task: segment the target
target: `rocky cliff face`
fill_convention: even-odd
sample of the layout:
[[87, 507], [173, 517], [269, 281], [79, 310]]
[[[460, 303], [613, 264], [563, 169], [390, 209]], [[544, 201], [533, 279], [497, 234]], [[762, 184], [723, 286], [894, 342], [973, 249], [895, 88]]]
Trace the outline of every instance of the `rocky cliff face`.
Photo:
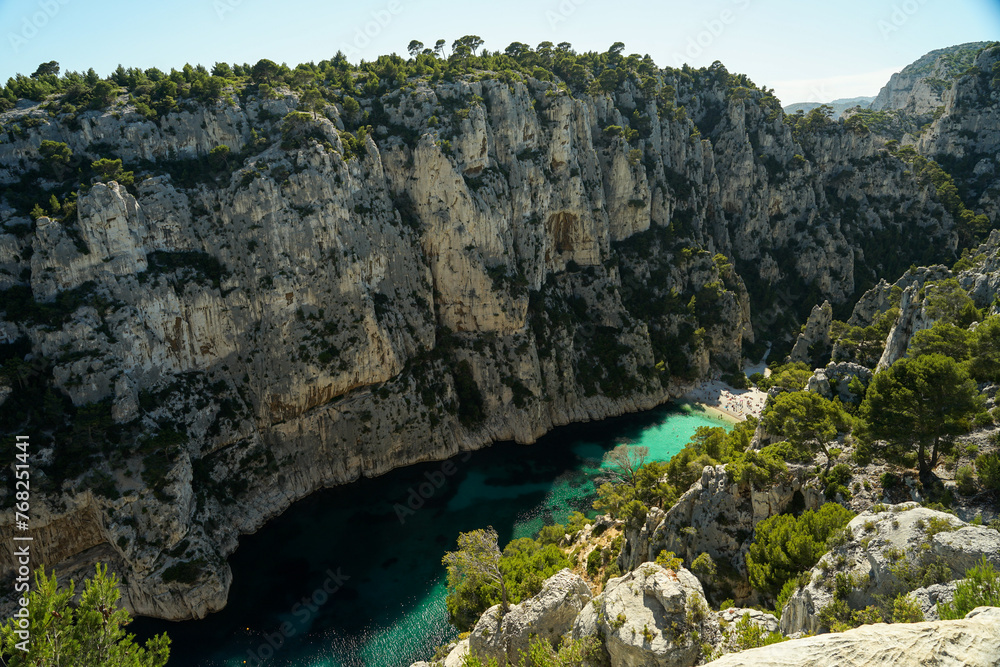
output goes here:
[[934, 113], [936, 109], [944, 104], [947, 91], [951, 90], [953, 80], [963, 74], [972, 63], [979, 51], [990, 44], [986, 42], [977, 42], [959, 45], [931, 51], [892, 76], [869, 106], [873, 111], [898, 110], [917, 115], [926, 115]]
[[[202, 615], [224, 604], [230, 574], [224, 561], [238, 539], [315, 489], [508, 439], [528, 443], [556, 425], [650, 408], [668, 399], [713, 367], [733, 368], [757, 326], [781, 328], [806, 290], [841, 304], [861, 286], [912, 261], [905, 247], [894, 259], [877, 251], [920, 232], [919, 246], [946, 253], [955, 246], [954, 221], [877, 138], [833, 124], [796, 137], [760, 92], [733, 86], [724, 69], [664, 72], [652, 93], [624, 84], [616, 93], [572, 97], [554, 82], [482, 80], [414, 84], [362, 104], [374, 126], [373, 134], [346, 135], [343, 109], [330, 105], [321, 115], [293, 114], [298, 98], [260, 99], [251, 95], [169, 114], [156, 123], [136, 114], [123, 97], [107, 112], [85, 112], [68, 124], [27, 103], [0, 117], [9, 132], [0, 147], [0, 182], [10, 186], [36, 167], [42, 140], [65, 141], [76, 156], [116, 156], [140, 174], [131, 190], [113, 181], [81, 190], [75, 213], [30, 220], [9, 195], [0, 205], [0, 339], [4, 358], [26, 362], [22, 386], [36, 388], [54, 427], [67, 414], [79, 426], [64, 438], [40, 428], [37, 474], [48, 507], [36, 515], [37, 554], [50, 565], [97, 548], [117, 555], [133, 612], [177, 619]], [[207, 153], [223, 143], [233, 151], [232, 164], [207, 169]], [[67, 536], [57, 527], [82, 506], [86, 528]]]
[[[950, 290], [957, 286], [960, 292], [965, 292], [973, 305], [987, 318], [1000, 313], [997, 297], [1000, 293], [1000, 230], [994, 230], [986, 241], [975, 248], [970, 249], [965, 266], [956, 265], [956, 271], [940, 265], [910, 269], [891, 285], [884, 280], [861, 296], [846, 324], [853, 327], [870, 327], [884, 317], [888, 332], [884, 339], [869, 340], [875, 355], [870, 361], [871, 371], [882, 370], [906, 355], [911, 340], [917, 332], [932, 327], [936, 321], [949, 319], [947, 304], [950, 299]], [[796, 344], [816, 344], [821, 359], [828, 351], [835, 362], [850, 358], [871, 356], [846, 349], [841, 340], [833, 342], [831, 350], [829, 338], [832, 322], [811, 318], [809, 336], [801, 335]], [[828, 393], [817, 383], [835, 375], [841, 380], [848, 375], [868, 375], [862, 368], [852, 369], [844, 367], [826, 369], [823, 379], [815, 376], [816, 382], [810, 382], [810, 389]], [[843, 396], [847, 386], [840, 386], [838, 390]]]
[[[804, 509], [817, 509], [825, 499], [815, 482], [809, 484], [809, 471], [806, 466], [790, 465], [788, 478], [768, 488], [760, 488], [750, 483], [731, 482], [724, 466], [705, 467], [700, 478], [667, 512], [654, 508], [650, 511], [643, 526], [626, 529], [626, 541], [617, 561], [622, 571], [630, 571], [644, 562], [655, 560], [662, 550], [671, 551], [689, 563], [704, 552], [713, 558], [728, 562], [746, 581], [745, 557], [752, 540], [754, 528], [760, 521], [783, 512], [797, 499]], [[744, 585], [733, 591], [735, 599], [748, 599], [750, 592], [748, 586]]]
[[936, 161], [955, 179], [959, 194], [970, 208], [995, 220], [1000, 207], [1000, 192], [997, 187], [997, 153], [1000, 147], [1000, 70], [996, 69], [1000, 58], [1000, 47], [995, 42], [965, 44], [930, 52], [893, 76], [869, 108], [883, 113], [872, 126], [877, 131], [914, 146], [917, 152]]

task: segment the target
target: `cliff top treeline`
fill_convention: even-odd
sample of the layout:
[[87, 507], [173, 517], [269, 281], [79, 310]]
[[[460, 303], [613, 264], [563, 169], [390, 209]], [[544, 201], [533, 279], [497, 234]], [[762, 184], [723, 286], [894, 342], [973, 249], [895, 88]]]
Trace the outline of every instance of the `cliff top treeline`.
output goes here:
[[509, 83], [526, 77], [559, 82], [561, 88], [573, 93], [615, 92], [627, 79], [647, 95], [671, 98], [675, 88], [663, 79], [668, 76], [691, 84], [704, 77], [746, 90], [733, 93], [741, 96], [755, 90], [777, 114], [782, 110], [772, 91], [758, 88], [746, 75], [732, 75], [717, 61], [709, 68], [660, 69], [649, 55], [623, 55], [625, 44], [616, 41], [607, 52], [576, 53], [568, 43], [543, 42], [535, 49], [516, 41], [502, 51], [476, 53], [483, 41], [474, 35], [455, 40], [450, 57], [444, 58], [444, 40], [439, 40], [434, 49], [425, 49], [420, 42], [411, 42], [409, 60], [392, 53], [354, 66], [341, 52], [329, 60], [290, 67], [264, 59], [253, 65], [217, 63], [211, 68], [187, 64], [180, 70], [126, 68], [120, 65], [110, 77], [102, 78], [94, 71], [61, 73], [58, 62], [42, 63], [30, 77], [21, 74], [9, 79], [0, 96], [0, 111], [11, 109], [20, 98], [40, 102], [54, 96], [50, 110], [68, 114], [108, 108], [122, 88], [134, 98], [137, 110], [154, 119], [189, 102], [207, 103], [226, 99], [229, 95], [256, 92], [265, 96], [275, 95], [275, 88], [284, 86], [294, 91], [313, 91], [308, 99], [313, 103], [343, 103], [350, 95], [377, 96], [414, 85], [416, 80], [452, 82], [461, 75], [475, 74], [483, 78], [500, 78]]

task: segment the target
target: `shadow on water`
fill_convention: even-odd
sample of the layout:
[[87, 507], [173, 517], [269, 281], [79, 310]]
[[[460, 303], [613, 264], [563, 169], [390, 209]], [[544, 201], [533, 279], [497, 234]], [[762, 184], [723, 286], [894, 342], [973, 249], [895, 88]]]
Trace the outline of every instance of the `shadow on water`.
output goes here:
[[588, 511], [594, 496], [594, 483], [603, 453], [623, 442], [649, 444], [652, 458], [666, 459], [681, 448], [698, 426], [719, 426], [718, 422], [666, 407], [641, 414], [558, 428], [530, 448], [507, 442], [452, 458], [447, 469], [442, 462], [418, 464], [377, 477], [317, 492], [296, 504], [253, 535], [243, 537], [230, 561], [234, 577], [226, 609], [203, 620], [178, 623], [138, 619], [129, 628], [141, 638], [165, 631], [173, 638], [170, 667], [209, 667], [240, 665], [405, 667], [432, 654], [435, 647], [454, 637], [444, 604], [443, 552], [453, 548], [458, 533], [493, 524], [503, 544], [514, 538], [534, 535], [544, 524], [565, 521], [572, 510]]

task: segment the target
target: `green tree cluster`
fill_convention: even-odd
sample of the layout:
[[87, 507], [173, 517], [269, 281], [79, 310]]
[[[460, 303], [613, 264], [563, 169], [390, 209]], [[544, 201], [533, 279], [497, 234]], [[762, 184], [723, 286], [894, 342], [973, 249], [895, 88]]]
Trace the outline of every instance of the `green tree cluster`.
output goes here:
[[839, 403], [809, 391], [796, 391], [779, 394], [770, 402], [762, 415], [762, 423], [765, 429], [771, 433], [782, 434], [798, 451], [820, 449], [826, 457], [826, 466], [828, 471], [832, 461], [827, 444], [835, 438], [839, 432], [846, 432], [851, 427], [848, 416]]
[[915, 444], [920, 473], [925, 475], [936, 466], [940, 455], [949, 451], [954, 437], [969, 430], [971, 418], [982, 410], [983, 402], [976, 384], [961, 365], [950, 357], [935, 353], [900, 360], [885, 370], [875, 374], [859, 413], [864, 424], [863, 435], [867, 440], [885, 442], [885, 453], [897, 455], [912, 450]]
[[[968, 324], [958, 324], [944, 319], [935, 321], [931, 328], [916, 332], [911, 339], [907, 352], [910, 357], [917, 357], [930, 354], [940, 354], [951, 358], [963, 366], [968, 375], [979, 382], [993, 382], [1000, 381], [1000, 316], [993, 316], [983, 319], [982, 314], [977, 312], [968, 323], [975, 321], [980, 323], [973, 329], [967, 329]], [[968, 307], [972, 307], [970, 299], [967, 306], [963, 306], [963, 311], [967, 311]], [[963, 290], [962, 295], [968, 299]]]
[[794, 582], [799, 575], [813, 567], [828, 550], [829, 540], [846, 526], [855, 514], [837, 503], [826, 503], [815, 511], [807, 510], [798, 517], [788, 514], [777, 515], [761, 521], [755, 529], [754, 540], [750, 547], [746, 559], [750, 582], [753, 587], [775, 598], [789, 582]]
[[555, 544], [527, 538], [512, 540], [501, 552], [498, 545], [498, 536], [493, 527], [459, 534], [457, 550], [446, 553], [442, 561], [447, 569], [447, 592], [446, 602], [451, 623], [463, 631], [470, 630], [485, 610], [498, 603], [505, 614], [510, 604], [515, 604], [538, 593], [545, 579], [571, 565], [567, 557]]
[[72, 581], [68, 587], [59, 588], [54, 573], [48, 577], [42, 569], [36, 571], [34, 588], [28, 595], [28, 617], [30, 636], [25, 652], [17, 646], [23, 640], [17, 633], [19, 627], [17, 618], [8, 619], [0, 629], [0, 662], [11, 667], [84, 667], [164, 667], [169, 657], [169, 638], [163, 633], [141, 645], [123, 629], [131, 620], [129, 614], [119, 604], [118, 578], [114, 573], [108, 574], [107, 566], [98, 565], [94, 576], [86, 581], [78, 603], [73, 603], [75, 587]]
[[806, 364], [802, 362], [794, 362], [774, 367], [769, 377], [758, 380], [758, 388], [765, 392], [776, 386], [792, 391], [799, 391], [803, 389], [812, 375], [812, 369]]

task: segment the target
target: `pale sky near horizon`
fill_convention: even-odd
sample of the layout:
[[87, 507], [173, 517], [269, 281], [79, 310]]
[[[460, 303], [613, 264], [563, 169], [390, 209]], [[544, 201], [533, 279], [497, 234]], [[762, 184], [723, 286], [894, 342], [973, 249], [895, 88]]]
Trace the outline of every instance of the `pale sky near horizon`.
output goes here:
[[605, 50], [617, 40], [626, 43], [626, 53], [650, 54], [659, 66], [706, 66], [719, 59], [730, 71], [748, 74], [756, 84], [775, 89], [783, 104], [875, 95], [890, 75], [930, 50], [960, 43], [1000, 39], [1000, 0], [841, 0], [835, 4], [789, 0], [669, 0], [652, 6], [637, 0], [511, 0], [505, 3], [444, 0], [366, 0], [350, 3], [313, 0], [175, 0], [169, 3], [140, 3], [117, 0], [0, 0], [0, 82], [17, 73], [31, 74], [40, 62], [58, 60], [65, 71], [93, 68], [104, 77], [118, 65], [180, 69], [185, 63], [211, 65], [217, 61], [254, 63], [262, 57], [289, 64], [327, 59], [342, 49], [353, 62], [395, 52], [405, 56], [408, 42], [416, 38], [429, 45], [441, 37], [449, 44], [463, 34], [481, 35], [488, 50], [501, 50], [515, 40], [534, 46], [543, 41], [570, 42], [576, 51]]

